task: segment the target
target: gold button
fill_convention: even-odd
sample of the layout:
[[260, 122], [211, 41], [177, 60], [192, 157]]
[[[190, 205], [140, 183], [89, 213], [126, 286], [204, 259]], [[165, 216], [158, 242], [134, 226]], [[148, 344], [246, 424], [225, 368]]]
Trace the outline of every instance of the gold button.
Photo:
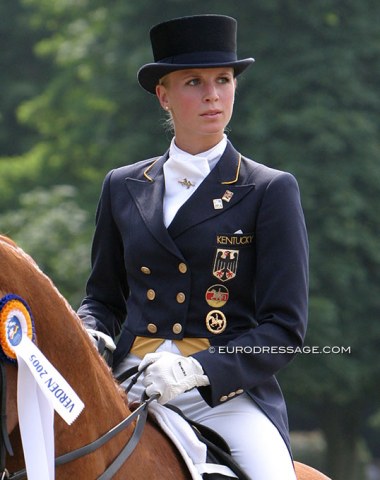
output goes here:
[[147, 329], [150, 333], [154, 334], [157, 333], [157, 326], [155, 324], [151, 323], [149, 323], [147, 327]]
[[182, 332], [182, 325], [178, 323], [176, 323], [174, 324], [172, 329], [173, 333], [178, 334]]
[[149, 289], [147, 292], [147, 298], [150, 300], [154, 300], [156, 295], [155, 291], [153, 289]]
[[141, 268], [141, 272], [147, 275], [151, 274], [151, 270], [147, 267], [146, 266], [142, 266]]
[[238, 395], [242, 394], [243, 392], [244, 394], [244, 390], [243, 389], [239, 389], [234, 392]]
[[187, 271], [187, 266], [186, 264], [181, 262], [178, 266], [179, 271], [182, 273], [186, 273]]
[[233, 398], [236, 394], [236, 392], [232, 391], [234, 392], [230, 392], [228, 395], [229, 398]]
[[226, 402], [224, 401], [228, 400], [228, 396], [225, 395], [219, 398], [220, 402]]
[[177, 302], [180, 303], [184, 303], [186, 298], [185, 294], [183, 292], [179, 292], [176, 297]]

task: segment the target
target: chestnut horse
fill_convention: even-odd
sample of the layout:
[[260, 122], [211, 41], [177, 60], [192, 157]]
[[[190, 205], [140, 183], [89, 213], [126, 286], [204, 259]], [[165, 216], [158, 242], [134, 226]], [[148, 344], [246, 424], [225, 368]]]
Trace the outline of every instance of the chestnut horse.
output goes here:
[[[78, 317], [47, 276], [42, 272], [31, 258], [9, 239], [0, 235], [0, 297], [10, 294], [16, 294], [27, 302], [34, 318], [37, 346], [68, 382], [85, 404], [85, 408], [70, 427], [56, 414], [55, 419], [55, 452], [57, 456], [73, 451], [96, 440], [117, 425], [131, 414], [125, 394], [119, 387], [105, 363], [93, 346]], [[149, 419], [137, 446], [129, 458], [112, 478], [116, 480], [140, 480], [148, 478], [154, 480], [186, 480], [191, 478], [186, 466], [171, 442]], [[62, 480], [74, 478], [90, 480], [99, 478], [132, 437], [135, 421], [109, 441], [95, 451], [72, 461], [56, 467], [56, 478]], [[14, 456], [7, 455], [5, 462], [8, 472], [18, 471], [24, 468], [22, 446], [17, 425], [18, 421], [16, 396], [17, 380], [17, 368], [15, 364], [6, 363], [7, 386], [6, 395], [7, 419], [7, 431], [10, 433]], [[295, 462], [298, 480], [327, 480], [326, 476], [305, 465]]]

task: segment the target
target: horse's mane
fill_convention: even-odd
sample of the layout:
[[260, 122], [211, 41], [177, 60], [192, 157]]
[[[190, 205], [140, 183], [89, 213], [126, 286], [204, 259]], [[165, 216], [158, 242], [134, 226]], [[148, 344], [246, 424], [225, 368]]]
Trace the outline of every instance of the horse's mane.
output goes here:
[[0, 241], [7, 243], [17, 248], [17, 244], [12, 240], [10, 238], [0, 234]]
[[[49, 277], [44, 274], [38, 265], [30, 255], [29, 255], [21, 248], [10, 238], [6, 236], [0, 234], [0, 243], [3, 243], [3, 248], [4, 246], [6, 251], [15, 258], [18, 258], [22, 261], [17, 263], [21, 269], [23, 264], [28, 268], [29, 272], [33, 272], [35, 269], [35, 273], [42, 278], [46, 282], [50, 285], [50, 287], [58, 297], [60, 297], [62, 302], [65, 303], [71, 315], [74, 313], [71, 307], [66, 300], [61, 294]], [[21, 279], [17, 277], [17, 281], [26, 284], [30, 282], [30, 278], [21, 277]], [[12, 281], [12, 277], [7, 277], [7, 283]], [[6, 264], [2, 262], [2, 268], [6, 268]], [[0, 282], [0, 291], [2, 290], [3, 286]], [[17, 274], [15, 271], [14, 273], [15, 277]]]

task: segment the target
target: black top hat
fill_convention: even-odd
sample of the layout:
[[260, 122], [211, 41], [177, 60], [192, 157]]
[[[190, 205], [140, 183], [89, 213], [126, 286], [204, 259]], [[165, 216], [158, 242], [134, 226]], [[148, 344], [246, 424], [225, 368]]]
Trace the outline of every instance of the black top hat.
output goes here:
[[138, 72], [138, 80], [141, 86], [153, 95], [160, 78], [173, 71], [192, 68], [233, 67], [236, 77], [255, 61], [252, 57], [241, 60], [237, 60], [236, 44], [237, 23], [235, 19], [228, 16], [207, 14], [177, 18], [155, 25], [150, 31], [150, 36], [155, 63], [150, 63], [142, 66]]

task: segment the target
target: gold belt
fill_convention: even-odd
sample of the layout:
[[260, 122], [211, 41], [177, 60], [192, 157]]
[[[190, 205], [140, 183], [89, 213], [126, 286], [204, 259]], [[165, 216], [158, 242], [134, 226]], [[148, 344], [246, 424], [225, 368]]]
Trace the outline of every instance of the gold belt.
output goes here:
[[[152, 338], [137, 336], [133, 344], [130, 352], [139, 357], [142, 358], [148, 353], [155, 352], [160, 345], [165, 341], [165, 339], [159, 338]], [[182, 355], [187, 356], [191, 355], [200, 351], [207, 349], [210, 345], [209, 339], [204, 338], [185, 338], [181, 340], [174, 340], [175, 344], [180, 351]]]

